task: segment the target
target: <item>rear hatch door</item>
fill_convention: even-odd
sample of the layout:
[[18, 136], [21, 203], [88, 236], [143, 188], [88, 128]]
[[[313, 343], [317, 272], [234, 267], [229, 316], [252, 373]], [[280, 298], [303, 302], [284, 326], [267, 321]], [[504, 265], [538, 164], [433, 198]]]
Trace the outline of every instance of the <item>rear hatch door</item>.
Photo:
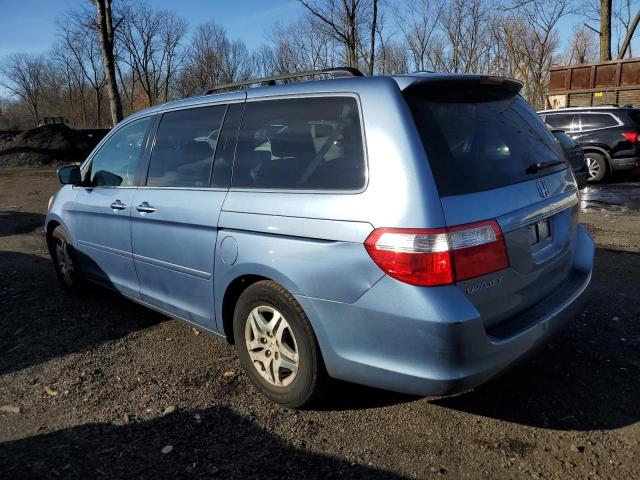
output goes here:
[[479, 311], [487, 328], [499, 325], [535, 305], [568, 281], [571, 271], [573, 246], [578, 212], [578, 197], [574, 178], [559, 145], [532, 108], [518, 93], [519, 83], [493, 77], [463, 76], [418, 82], [404, 91], [422, 140], [439, 193], [447, 226], [451, 227], [495, 218], [503, 231], [509, 259], [510, 268], [456, 283]]

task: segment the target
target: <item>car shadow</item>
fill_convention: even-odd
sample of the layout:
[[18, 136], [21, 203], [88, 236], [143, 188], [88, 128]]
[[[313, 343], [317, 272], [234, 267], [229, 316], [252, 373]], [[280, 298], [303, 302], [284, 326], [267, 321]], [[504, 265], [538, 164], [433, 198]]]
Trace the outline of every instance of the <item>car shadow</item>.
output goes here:
[[598, 249], [592, 283], [588, 290], [589, 302], [586, 308], [562, 334], [530, 360], [470, 392], [457, 396], [430, 400], [430, 404], [478, 415], [529, 426], [562, 430], [598, 430], [619, 428], [635, 424], [640, 418], [640, 338], [640, 307], [636, 301], [639, 284], [637, 273], [640, 269], [640, 253], [602, 249]]
[[40, 213], [21, 212], [13, 211], [0, 211], [0, 237], [30, 233], [39, 228], [44, 227], [45, 215]]
[[68, 295], [58, 283], [51, 260], [45, 257], [17, 252], [0, 251], [0, 327], [4, 333], [0, 337], [0, 375], [21, 370], [54, 358], [86, 350], [93, 346], [125, 336], [133, 331], [148, 328], [168, 318], [129, 301], [115, 292], [97, 287], [88, 288], [82, 296]]
[[311, 409], [319, 411], [344, 411], [368, 409], [379, 408], [417, 401], [422, 397], [412, 395], [399, 393], [351, 383], [347, 382], [334, 380], [329, 392], [320, 402], [312, 405]]
[[138, 421], [134, 418], [127, 424], [96, 423], [83, 425], [0, 444], [0, 469], [7, 478], [129, 478], [279, 478], [403, 478], [395, 474], [307, 450], [304, 441], [304, 433], [300, 432], [301, 443], [295, 446], [262, 428], [249, 418], [243, 417], [223, 405], [206, 409], [179, 412], [147, 421]]

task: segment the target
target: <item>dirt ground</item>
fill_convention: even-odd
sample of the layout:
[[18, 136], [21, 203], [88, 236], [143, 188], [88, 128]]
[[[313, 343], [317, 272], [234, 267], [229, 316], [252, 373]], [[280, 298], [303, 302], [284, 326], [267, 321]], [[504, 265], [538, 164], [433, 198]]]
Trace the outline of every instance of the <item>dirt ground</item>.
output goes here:
[[[193, 477], [220, 478], [484, 478], [499, 479], [640, 478], [640, 206], [633, 206], [640, 190], [639, 182], [621, 182], [585, 191], [582, 218], [599, 244], [588, 306], [565, 333], [530, 361], [470, 393], [451, 398], [415, 398], [341, 383], [336, 386], [329, 400], [318, 409], [293, 412], [271, 404], [256, 392], [240, 369], [232, 346], [97, 288], [83, 298], [68, 297], [58, 288], [40, 231], [49, 197], [58, 187], [53, 170], [4, 170], [0, 178], [0, 478], [123, 478]], [[622, 201], [612, 201], [616, 188], [624, 190]]]

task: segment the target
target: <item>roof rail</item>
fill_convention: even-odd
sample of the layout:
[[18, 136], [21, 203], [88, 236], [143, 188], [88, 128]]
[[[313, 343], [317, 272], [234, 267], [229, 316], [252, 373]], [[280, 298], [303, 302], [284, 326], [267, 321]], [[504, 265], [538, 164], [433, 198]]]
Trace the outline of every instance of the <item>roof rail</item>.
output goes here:
[[259, 84], [262, 86], [271, 85], [275, 85], [277, 81], [306, 77], [312, 77], [324, 75], [328, 75], [335, 78], [364, 76], [358, 69], [347, 67], [336, 67], [334, 68], [328, 68], [317, 70], [304, 71], [273, 76], [263, 78], [253, 79], [216, 86], [202, 93], [202, 95], [209, 95], [220, 91], [237, 89], [243, 87], [248, 87], [252, 85]]

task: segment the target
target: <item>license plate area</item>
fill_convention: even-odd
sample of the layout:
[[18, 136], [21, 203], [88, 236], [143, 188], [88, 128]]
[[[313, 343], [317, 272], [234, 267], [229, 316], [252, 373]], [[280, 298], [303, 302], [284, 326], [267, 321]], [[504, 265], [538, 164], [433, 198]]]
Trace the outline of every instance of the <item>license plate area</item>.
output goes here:
[[539, 250], [552, 242], [552, 236], [551, 223], [548, 218], [546, 218], [528, 226], [528, 239], [533, 251]]

